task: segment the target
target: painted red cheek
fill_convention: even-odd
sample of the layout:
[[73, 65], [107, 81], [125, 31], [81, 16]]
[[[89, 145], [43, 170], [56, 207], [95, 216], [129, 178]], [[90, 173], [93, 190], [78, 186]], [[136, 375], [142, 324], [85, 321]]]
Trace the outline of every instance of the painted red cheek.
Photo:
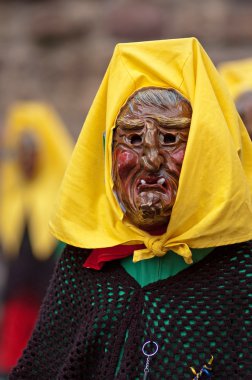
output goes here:
[[116, 160], [117, 160], [116, 164], [118, 169], [118, 173], [121, 179], [127, 177], [132, 168], [134, 168], [136, 165], [138, 161], [138, 157], [137, 156], [134, 152], [128, 151], [122, 151], [118, 150], [116, 153]]
[[181, 164], [182, 164], [184, 157], [185, 153], [185, 149], [180, 149], [182, 150], [179, 150], [175, 152], [171, 155], [176, 162], [176, 163]]

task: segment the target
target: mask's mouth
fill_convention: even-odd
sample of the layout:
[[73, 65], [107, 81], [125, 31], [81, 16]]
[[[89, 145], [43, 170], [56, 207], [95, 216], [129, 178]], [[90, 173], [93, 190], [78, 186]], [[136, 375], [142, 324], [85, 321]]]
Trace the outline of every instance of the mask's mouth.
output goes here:
[[137, 183], [137, 191], [140, 195], [141, 192], [154, 191], [158, 191], [162, 193], [166, 193], [168, 188], [167, 179], [163, 176], [156, 176], [152, 175], [154, 176], [147, 176], [139, 178], [138, 182]]

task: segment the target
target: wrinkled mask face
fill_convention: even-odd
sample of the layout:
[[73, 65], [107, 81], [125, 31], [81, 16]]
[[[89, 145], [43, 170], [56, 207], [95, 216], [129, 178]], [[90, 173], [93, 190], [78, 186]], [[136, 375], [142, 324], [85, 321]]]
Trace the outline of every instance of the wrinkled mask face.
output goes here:
[[167, 226], [176, 197], [179, 178], [189, 132], [192, 110], [189, 102], [173, 89], [149, 88], [144, 88], [132, 95], [122, 109], [117, 119], [113, 137], [113, 155], [112, 162], [113, 170], [114, 190], [122, 208], [130, 222], [144, 230], [150, 230], [160, 226]]

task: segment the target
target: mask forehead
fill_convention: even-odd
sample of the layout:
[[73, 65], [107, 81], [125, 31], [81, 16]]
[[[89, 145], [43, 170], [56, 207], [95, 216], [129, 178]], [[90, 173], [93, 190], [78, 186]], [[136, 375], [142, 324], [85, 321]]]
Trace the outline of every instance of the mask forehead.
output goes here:
[[[192, 111], [190, 103], [184, 98], [176, 90], [170, 89], [160, 89], [155, 95], [155, 89], [152, 88], [148, 89], [148, 88], [136, 93], [132, 95], [121, 110], [117, 118], [117, 124], [123, 118], [130, 118], [135, 116], [144, 117], [160, 115], [171, 117], [181, 116], [181, 112], [182, 113], [189, 118], [191, 118]], [[151, 90], [152, 96], [147, 96]]]

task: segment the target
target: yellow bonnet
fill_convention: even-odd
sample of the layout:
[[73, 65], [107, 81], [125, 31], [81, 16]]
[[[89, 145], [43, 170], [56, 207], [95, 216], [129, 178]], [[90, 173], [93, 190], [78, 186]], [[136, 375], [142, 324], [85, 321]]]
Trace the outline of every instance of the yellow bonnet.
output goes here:
[[[109, 247], [121, 244], [145, 244], [146, 249], [134, 251], [134, 261], [164, 255], [169, 249], [184, 257], [187, 263], [191, 262], [191, 248], [201, 248], [212, 247], [240, 242], [252, 238], [252, 208], [251, 197], [252, 175], [252, 146], [244, 126], [239, 117], [224, 82], [199, 42], [194, 38], [178, 39], [118, 44], [115, 49], [107, 71], [89, 112], [78, 140], [58, 197], [56, 209], [50, 224], [52, 233], [59, 239], [71, 245], [87, 248]], [[123, 220], [124, 215], [113, 193], [113, 183], [111, 175], [111, 161], [112, 133], [119, 110], [133, 92], [146, 86], [154, 86], [177, 89], [191, 102], [193, 113], [189, 137], [181, 173], [176, 201], [166, 233], [161, 236], [152, 236]], [[105, 155], [103, 149], [103, 136], [106, 132]]]

